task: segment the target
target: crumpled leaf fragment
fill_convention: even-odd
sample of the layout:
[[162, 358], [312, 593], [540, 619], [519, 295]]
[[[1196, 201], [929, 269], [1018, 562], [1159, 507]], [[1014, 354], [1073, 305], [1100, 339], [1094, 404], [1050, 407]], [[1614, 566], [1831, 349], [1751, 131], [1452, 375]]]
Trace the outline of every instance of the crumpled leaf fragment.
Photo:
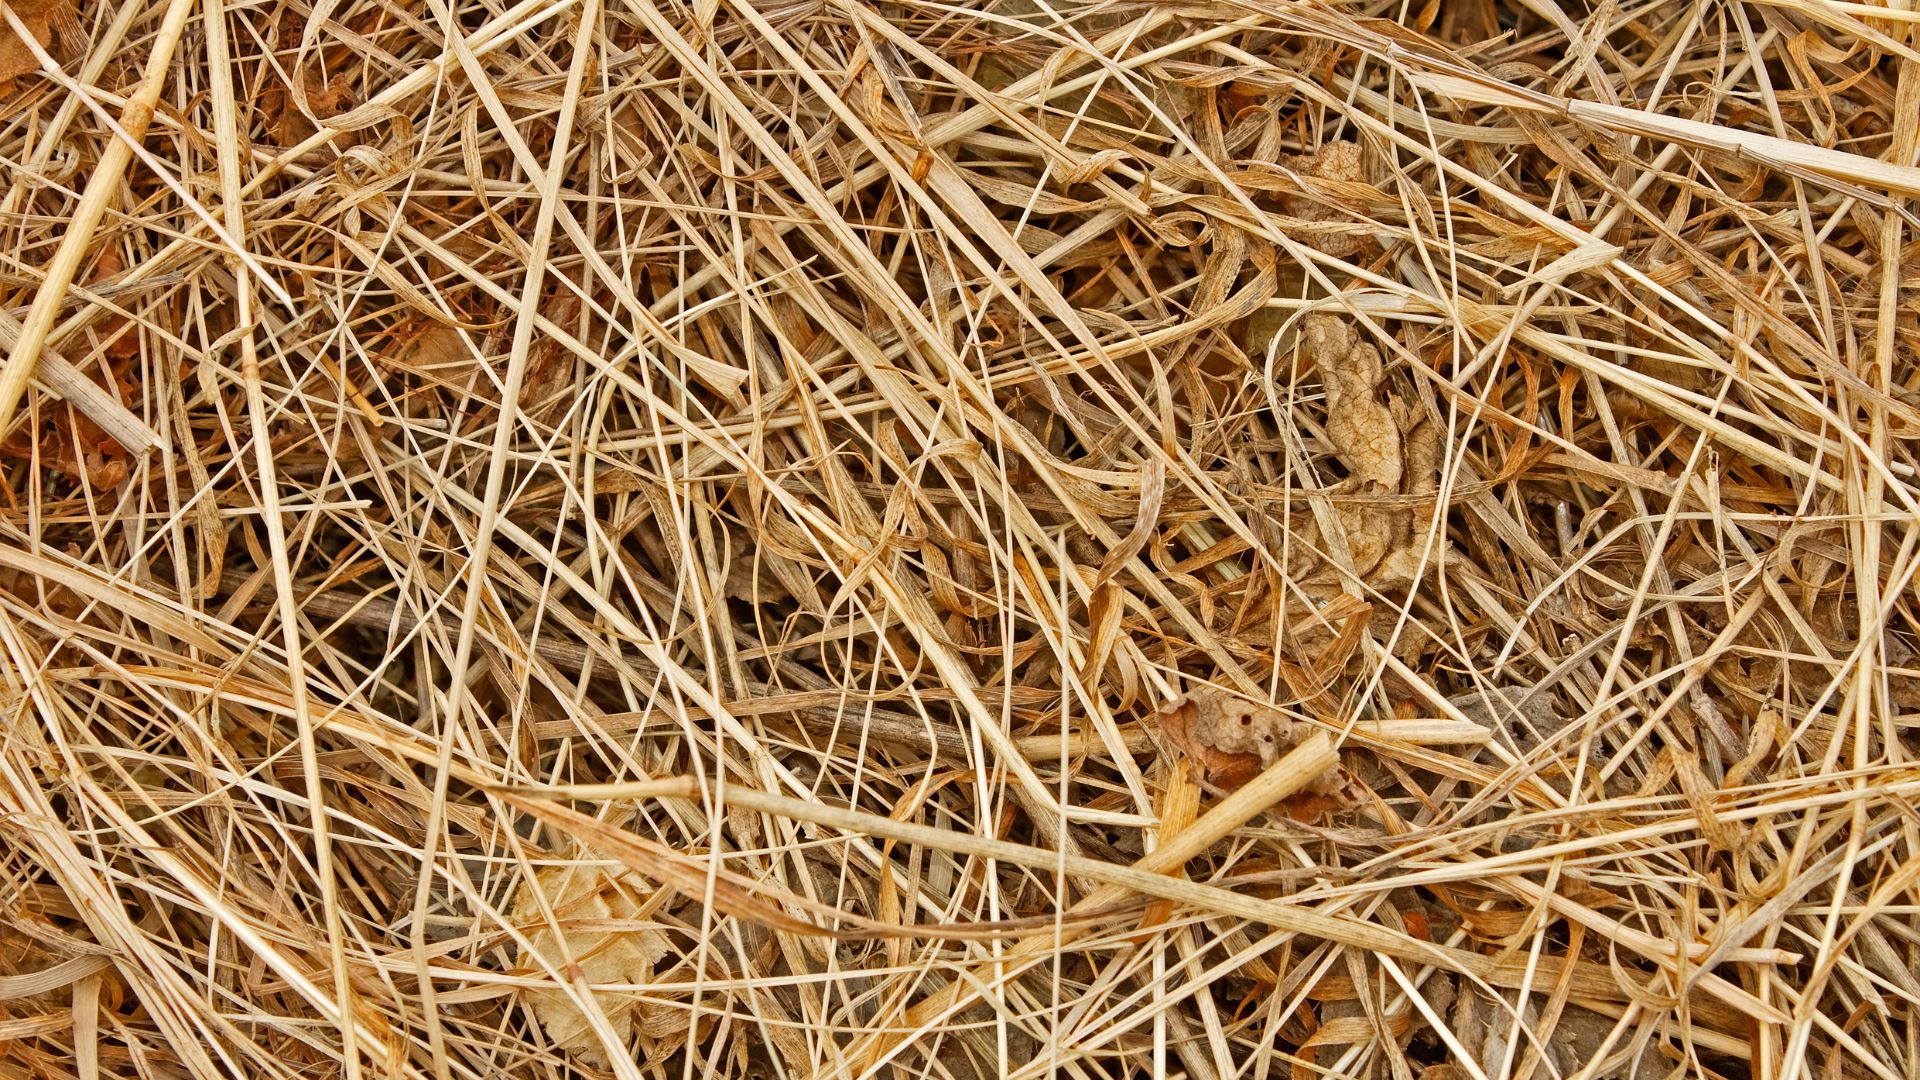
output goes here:
[[[1348, 476], [1330, 490], [1333, 494], [1352, 496], [1432, 496], [1437, 490], [1441, 449], [1438, 429], [1396, 396], [1384, 391], [1385, 369], [1379, 350], [1360, 336], [1346, 317], [1319, 312], [1302, 319], [1301, 339], [1325, 386], [1327, 406], [1326, 435]], [[1375, 588], [1389, 588], [1412, 580], [1422, 558], [1424, 526], [1418, 526], [1413, 508], [1386, 509], [1351, 499], [1337, 505], [1335, 511], [1352, 571]], [[1305, 574], [1308, 581], [1333, 578], [1332, 567], [1320, 567]]]
[[[1586, 1068], [1593, 1075], [1630, 1080], [1650, 1080], [1667, 1076], [1672, 1071], [1650, 1033], [1631, 1032], [1620, 1038], [1611, 1038], [1616, 1020], [1572, 1003], [1564, 1006], [1549, 1032], [1540, 1033], [1537, 1039], [1526, 1037], [1525, 1032], [1539, 1032], [1546, 997], [1532, 994], [1520, 1009], [1516, 1026], [1511, 1000], [1498, 1004], [1483, 990], [1468, 985], [1460, 989], [1450, 1022], [1456, 1038], [1483, 1070], [1499, 1070], [1501, 1062], [1510, 1061], [1517, 1065], [1533, 1054], [1542, 1054], [1547, 1060], [1535, 1074], [1572, 1075]], [[1511, 1045], [1517, 1035], [1522, 1042]]]
[[[1240, 788], [1291, 750], [1312, 730], [1273, 706], [1254, 703], [1209, 686], [1198, 686], [1160, 709], [1157, 719], [1165, 740], [1192, 761], [1210, 784], [1229, 790]], [[1354, 798], [1352, 778], [1339, 765], [1327, 771], [1286, 802], [1290, 809], [1311, 810], [1294, 816], [1316, 817], [1330, 808], [1351, 805]]]
[[[1384, 372], [1378, 349], [1358, 339], [1350, 323], [1336, 316], [1310, 316], [1302, 329], [1323, 378], [1327, 400], [1326, 435], [1350, 475], [1341, 486], [1347, 492], [1359, 494], [1399, 493], [1404, 464], [1401, 456], [1400, 431], [1391, 408], [1379, 399], [1379, 388]], [[1355, 570], [1371, 569], [1385, 556], [1393, 541], [1391, 519], [1371, 508], [1348, 506], [1339, 512]]]
[[[0, 100], [9, 96], [16, 90], [16, 80], [21, 76], [40, 71], [42, 66], [30, 48], [5, 21], [0, 20]], [[68, 5], [68, 0], [10, 0], [9, 6], [20, 21], [33, 35], [36, 42], [43, 47], [51, 43], [53, 19]]]
[[[1430, 498], [1437, 494], [1441, 459], [1440, 431], [1436, 425], [1424, 418], [1412, 419], [1408, 409], [1396, 408], [1396, 415], [1402, 427], [1404, 461], [1402, 494]], [[1423, 553], [1425, 527], [1433, 512], [1430, 506], [1423, 518], [1412, 509], [1395, 511], [1393, 517], [1396, 545], [1376, 568], [1376, 584], [1382, 587], [1411, 581], [1418, 573]], [[1437, 559], [1441, 552], [1437, 550], [1430, 556]]]
[[[1292, 233], [1298, 240], [1335, 258], [1347, 258], [1364, 250], [1373, 241], [1367, 233], [1359, 230], [1353, 217], [1334, 209], [1329, 203], [1347, 204], [1363, 198], [1380, 198], [1380, 193], [1368, 185], [1363, 148], [1354, 141], [1332, 141], [1304, 154], [1281, 155], [1278, 165], [1299, 177], [1309, 191], [1280, 197], [1285, 211], [1308, 226]], [[1329, 227], [1315, 230], [1315, 223], [1324, 223]], [[1351, 232], [1334, 227], [1345, 225]]]
[[[670, 942], [660, 930], [620, 927], [620, 922], [643, 922], [650, 895], [631, 875], [618, 878], [597, 866], [571, 865], [543, 868], [521, 886], [514, 908], [515, 923], [526, 928], [532, 951], [522, 950], [516, 966], [542, 975], [549, 966], [564, 973], [576, 963], [586, 984], [620, 983], [645, 984], [653, 979], [656, 965], [670, 954]], [[565, 989], [523, 990], [524, 1002], [555, 1045], [593, 1064], [607, 1065], [606, 1049], [586, 1014]], [[690, 1012], [627, 994], [596, 989], [593, 997], [623, 1046], [637, 1032], [648, 1045], [683, 1034], [690, 1025]], [[544, 895], [559, 924], [559, 929], [546, 922], [538, 897]]]
[[1467, 718], [1487, 728], [1497, 742], [1513, 753], [1523, 755], [1531, 752], [1564, 729], [1569, 721], [1560, 711], [1552, 695], [1539, 688], [1520, 686], [1505, 686], [1466, 692], [1449, 697], [1448, 701]]

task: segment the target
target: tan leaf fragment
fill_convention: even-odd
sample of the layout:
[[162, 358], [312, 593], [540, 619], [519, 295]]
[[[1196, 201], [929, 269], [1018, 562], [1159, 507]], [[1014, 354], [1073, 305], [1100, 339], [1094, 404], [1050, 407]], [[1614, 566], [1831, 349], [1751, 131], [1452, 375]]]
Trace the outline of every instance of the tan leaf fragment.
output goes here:
[[1507, 686], [1466, 692], [1449, 697], [1448, 701], [1467, 718], [1487, 728], [1498, 742], [1516, 755], [1530, 753], [1567, 726], [1568, 719], [1561, 714], [1551, 693], [1536, 688], [1521, 686]]
[[[1349, 322], [1337, 316], [1309, 316], [1303, 328], [1326, 387], [1328, 417], [1325, 430], [1349, 476], [1341, 489], [1354, 494], [1398, 493], [1403, 469], [1399, 430], [1392, 411], [1378, 396], [1384, 370], [1378, 350], [1358, 338]], [[1362, 573], [1376, 565], [1392, 546], [1392, 522], [1377, 510], [1362, 506], [1348, 506], [1339, 511], [1354, 569]]]
[[[1430, 554], [1426, 552], [1425, 533], [1435, 514], [1435, 507], [1429, 504], [1422, 509], [1411, 508], [1395, 512], [1393, 524], [1394, 546], [1376, 568], [1373, 584], [1378, 588], [1387, 588], [1411, 582], [1420, 572], [1422, 559], [1437, 560], [1444, 549], [1436, 547]], [[1432, 499], [1437, 493], [1441, 459], [1441, 434], [1437, 425], [1428, 420], [1410, 418], [1411, 409], [1400, 408], [1395, 411], [1403, 430], [1403, 463], [1402, 494]]]
[[[1297, 746], [1312, 731], [1273, 706], [1254, 703], [1209, 686], [1196, 686], [1182, 697], [1162, 707], [1157, 716], [1161, 731], [1169, 743], [1189, 758], [1211, 784], [1229, 790], [1238, 789]], [[1338, 765], [1319, 777], [1297, 796], [1319, 811], [1327, 799], [1341, 806], [1352, 804], [1352, 780]]]
[[1306, 226], [1296, 232], [1296, 238], [1327, 255], [1344, 259], [1363, 251], [1373, 240], [1359, 229], [1353, 217], [1332, 208], [1329, 203], [1351, 204], [1358, 198], [1378, 198], [1380, 193], [1368, 185], [1362, 145], [1352, 141], [1333, 141], [1305, 154], [1282, 155], [1278, 165], [1296, 175], [1306, 190], [1300, 194], [1282, 195], [1281, 202], [1286, 211]]
[[[667, 937], [657, 930], [619, 925], [644, 921], [651, 896], [632, 876], [617, 878], [600, 867], [576, 865], [546, 867], [522, 885], [513, 911], [516, 924], [527, 928], [531, 951], [523, 950], [516, 966], [541, 975], [550, 968], [566, 974], [576, 964], [585, 984], [644, 984], [652, 981], [656, 965], [671, 951]], [[555, 1045], [593, 1064], [608, 1065], [606, 1049], [588, 1017], [566, 989], [524, 989], [522, 999]], [[615, 991], [593, 990], [593, 999], [623, 1046], [637, 1033], [647, 1045], [683, 1034], [690, 1025], [690, 1012]], [[560, 927], [547, 922], [538, 897], [544, 895]]]
[[1356, 486], [1398, 492], [1403, 468], [1399, 427], [1393, 409], [1379, 398], [1384, 369], [1378, 349], [1359, 338], [1349, 321], [1335, 314], [1314, 314], [1302, 321], [1305, 343], [1314, 358], [1326, 389], [1328, 414], [1327, 433]]
[[[1436, 492], [1441, 452], [1440, 432], [1397, 397], [1385, 391], [1385, 368], [1378, 348], [1361, 338], [1347, 318], [1320, 312], [1302, 320], [1302, 347], [1309, 353], [1325, 387], [1327, 406], [1326, 434], [1338, 460], [1349, 474], [1330, 493], [1351, 496], [1431, 496]], [[1416, 572], [1424, 545], [1424, 525], [1417, 526], [1413, 509], [1399, 506], [1389, 510], [1354, 499], [1338, 504], [1336, 514], [1352, 571], [1373, 587], [1386, 588], [1408, 583]], [[1332, 567], [1321, 567], [1306, 574], [1309, 581], [1333, 578]]]
[[[15, 91], [15, 79], [41, 70], [41, 65], [28, 44], [5, 21], [0, 21], [0, 98], [8, 97]], [[32, 33], [36, 42], [43, 47], [51, 42], [53, 20], [67, 4], [67, 0], [11, 0], [9, 5], [22, 24]]]

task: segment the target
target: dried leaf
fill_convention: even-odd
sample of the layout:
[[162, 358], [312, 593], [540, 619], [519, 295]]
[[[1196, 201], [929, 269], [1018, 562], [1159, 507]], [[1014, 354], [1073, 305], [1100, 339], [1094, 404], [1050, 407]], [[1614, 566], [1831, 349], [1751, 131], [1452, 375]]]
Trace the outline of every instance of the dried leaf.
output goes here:
[[1403, 469], [1400, 428], [1392, 409], [1380, 399], [1379, 391], [1385, 373], [1378, 349], [1359, 337], [1350, 322], [1338, 315], [1316, 313], [1303, 320], [1303, 338], [1326, 387], [1328, 416], [1326, 431], [1353, 484], [1387, 492], [1398, 492]]
[[1550, 693], [1533, 687], [1507, 686], [1484, 691], [1476, 690], [1452, 696], [1447, 700], [1467, 718], [1487, 728], [1497, 741], [1516, 754], [1529, 753], [1559, 732], [1569, 722], [1559, 712]]
[[[1376, 588], [1388, 588], [1409, 583], [1419, 574], [1422, 557], [1438, 560], [1444, 553], [1444, 547], [1436, 547], [1430, 555], [1426, 555], [1426, 533], [1438, 508], [1428, 503], [1424, 508], [1399, 511], [1394, 514], [1395, 546], [1376, 567], [1373, 583]], [[1441, 457], [1440, 431], [1436, 424], [1423, 420], [1409, 422], [1403, 417], [1402, 422], [1407, 431], [1403, 439], [1404, 466], [1402, 482], [1403, 494], [1430, 497], [1437, 491]]]
[[[1409, 507], [1410, 497], [1430, 499], [1437, 490], [1442, 449], [1440, 429], [1386, 390], [1385, 368], [1378, 348], [1361, 338], [1347, 318], [1322, 312], [1302, 319], [1301, 342], [1326, 389], [1326, 434], [1347, 477], [1329, 490], [1342, 497], [1334, 512], [1344, 542], [1347, 568], [1373, 588], [1385, 589], [1408, 584], [1419, 570], [1435, 508], [1422, 502]], [[1300, 566], [1302, 581], [1323, 584], [1335, 577], [1333, 566]], [[1371, 503], [1366, 496], [1401, 496], [1380, 501], [1388, 506]]]
[[1404, 439], [1405, 460], [1403, 474], [1403, 483], [1406, 493], [1416, 495], [1432, 495], [1437, 491], [1441, 460], [1441, 432], [1436, 424], [1423, 420], [1409, 422], [1402, 420], [1407, 429]]
[[[41, 65], [31, 49], [7, 23], [0, 22], [0, 98], [9, 97], [15, 90], [18, 77], [41, 71]], [[9, 5], [22, 24], [30, 31], [39, 45], [46, 46], [51, 42], [53, 20], [67, 4], [67, 0], [11, 0]]]
[[1284, 798], [1279, 806], [1287, 816], [1298, 821], [1313, 823], [1341, 810], [1354, 806], [1357, 800], [1349, 790], [1350, 785], [1342, 770], [1336, 769], [1341, 778], [1338, 782], [1330, 781], [1328, 786], [1336, 788], [1333, 792], [1304, 791]]
[[[1384, 369], [1378, 349], [1359, 339], [1349, 321], [1334, 314], [1315, 314], [1302, 321], [1303, 344], [1320, 373], [1327, 395], [1326, 434], [1349, 477], [1334, 489], [1347, 494], [1398, 494], [1403, 472], [1400, 430], [1392, 410], [1378, 395]], [[1395, 545], [1393, 517], [1369, 506], [1342, 504], [1337, 513], [1354, 574], [1365, 575], [1377, 565]]]
[[[1208, 686], [1199, 686], [1161, 709], [1157, 717], [1165, 739], [1194, 763], [1208, 782], [1228, 790], [1240, 788], [1299, 744], [1311, 731], [1273, 706], [1253, 703]], [[1327, 806], [1351, 806], [1351, 780], [1340, 767], [1328, 770], [1297, 797], [1303, 810], [1314, 810], [1314, 816], [1326, 812]], [[1325, 805], [1314, 797], [1333, 801]]]
[[[1281, 200], [1287, 212], [1305, 222], [1347, 223], [1353, 220], [1351, 216], [1333, 208], [1333, 204], [1347, 205], [1380, 197], [1380, 193], [1366, 183], [1366, 170], [1362, 147], [1357, 142], [1338, 141], [1328, 143], [1309, 153], [1281, 156], [1280, 166], [1294, 174], [1304, 192], [1285, 196]], [[1307, 229], [1300, 232], [1295, 238], [1331, 256], [1344, 259], [1362, 251], [1374, 241], [1366, 234]]]
[[[545, 867], [522, 885], [513, 914], [518, 925], [540, 927], [527, 932], [532, 951], [523, 951], [517, 966], [538, 971], [548, 965], [565, 973], [573, 963], [586, 984], [647, 983], [653, 979], [654, 967], [670, 952], [667, 936], [654, 929], [617, 927], [620, 922], [641, 922], [650, 896], [633, 875], [617, 878], [595, 865]], [[606, 1049], [585, 1013], [565, 989], [525, 990], [523, 999], [555, 1045], [590, 1062], [607, 1065]], [[595, 990], [594, 999], [622, 1044], [628, 1043], [637, 1029], [645, 1039], [658, 1040], [686, 1031], [691, 1013], [624, 994]], [[538, 898], [544, 895], [560, 926], [547, 924]]]
[[1170, 742], [1193, 761], [1208, 781], [1227, 789], [1240, 787], [1257, 775], [1263, 765], [1278, 759], [1281, 746], [1294, 743], [1293, 722], [1279, 711], [1245, 702], [1210, 688], [1199, 687], [1159, 712], [1160, 727]]

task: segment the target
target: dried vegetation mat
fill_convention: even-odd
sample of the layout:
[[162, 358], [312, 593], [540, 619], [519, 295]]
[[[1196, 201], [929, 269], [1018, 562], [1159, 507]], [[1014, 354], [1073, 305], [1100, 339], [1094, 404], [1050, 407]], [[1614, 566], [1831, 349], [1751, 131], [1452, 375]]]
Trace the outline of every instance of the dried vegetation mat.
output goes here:
[[1414, 0], [1047, 3], [1043, 0], [7, 0], [0, 18], [0, 1077], [754, 1078], [1888, 1078], [1920, 1071], [1920, 660], [1916, 660], [1920, 413], [1920, 17], [1876, 0]]

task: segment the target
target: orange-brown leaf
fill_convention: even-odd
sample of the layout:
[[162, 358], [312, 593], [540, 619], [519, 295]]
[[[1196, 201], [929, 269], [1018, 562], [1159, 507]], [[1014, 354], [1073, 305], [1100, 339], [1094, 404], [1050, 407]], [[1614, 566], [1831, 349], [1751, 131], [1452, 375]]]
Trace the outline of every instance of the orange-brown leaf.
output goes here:
[[[16, 88], [16, 80], [21, 76], [40, 71], [41, 65], [28, 44], [6, 23], [0, 21], [0, 99], [11, 95]], [[51, 42], [53, 18], [67, 5], [67, 0], [10, 0], [9, 5], [22, 24], [30, 31], [39, 45], [46, 46]]]

